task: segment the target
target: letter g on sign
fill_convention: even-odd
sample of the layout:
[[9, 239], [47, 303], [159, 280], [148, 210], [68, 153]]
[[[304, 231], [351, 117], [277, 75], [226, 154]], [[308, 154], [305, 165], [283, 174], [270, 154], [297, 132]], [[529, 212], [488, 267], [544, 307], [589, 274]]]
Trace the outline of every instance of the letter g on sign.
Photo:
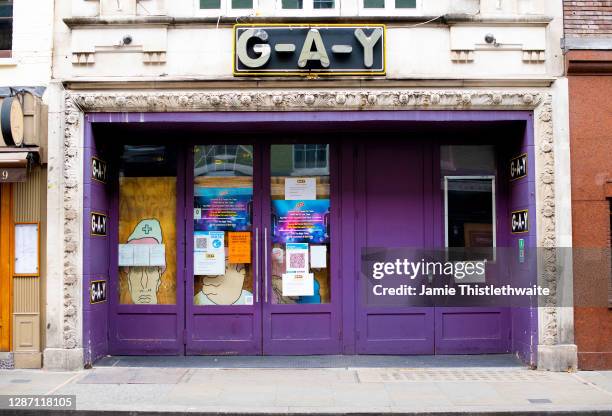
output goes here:
[[271, 52], [271, 48], [269, 44], [262, 44], [258, 43], [253, 46], [253, 51], [260, 55], [256, 58], [249, 57], [247, 50], [249, 40], [253, 38], [263, 41], [267, 41], [268, 37], [268, 33], [264, 30], [260, 29], [246, 29], [238, 38], [236, 45], [236, 53], [241, 63], [250, 68], [259, 68], [266, 64], [270, 58]]

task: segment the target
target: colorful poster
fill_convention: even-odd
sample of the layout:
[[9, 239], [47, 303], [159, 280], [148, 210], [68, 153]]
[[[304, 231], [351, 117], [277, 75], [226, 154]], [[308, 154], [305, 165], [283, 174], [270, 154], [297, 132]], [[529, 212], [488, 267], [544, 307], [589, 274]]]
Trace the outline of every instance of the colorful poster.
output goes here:
[[287, 272], [308, 273], [309, 269], [308, 262], [308, 243], [286, 243], [286, 257], [287, 255], [286, 270]]
[[228, 262], [231, 264], [240, 264], [251, 263], [251, 232], [228, 232]]
[[251, 218], [250, 214], [252, 203], [252, 198], [253, 192], [252, 188], [213, 188], [196, 186], [194, 192], [194, 229], [197, 231], [248, 231], [250, 228]]
[[194, 275], [225, 275], [225, 259], [224, 232], [212, 231], [196, 231], [194, 234]]
[[302, 200], [298, 201], [276, 200], [272, 201], [273, 207], [272, 222], [274, 243], [290, 243], [297, 242], [321, 244], [329, 242], [329, 231], [328, 229], [330, 209], [330, 199], [321, 199], [319, 200]]

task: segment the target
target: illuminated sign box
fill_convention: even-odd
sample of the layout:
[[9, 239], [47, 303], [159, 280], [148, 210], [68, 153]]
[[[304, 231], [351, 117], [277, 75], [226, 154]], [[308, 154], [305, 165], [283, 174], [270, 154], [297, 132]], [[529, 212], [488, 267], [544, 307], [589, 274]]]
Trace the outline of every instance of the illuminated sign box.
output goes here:
[[234, 75], [239, 76], [328, 75], [384, 75], [386, 68], [385, 46], [386, 38], [385, 25], [310, 25], [239, 24], [234, 26]]

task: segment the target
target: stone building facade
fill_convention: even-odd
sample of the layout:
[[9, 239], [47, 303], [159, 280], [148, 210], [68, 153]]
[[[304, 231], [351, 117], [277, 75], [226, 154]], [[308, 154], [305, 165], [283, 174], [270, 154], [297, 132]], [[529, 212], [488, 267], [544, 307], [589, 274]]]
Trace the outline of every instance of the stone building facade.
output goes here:
[[[366, 353], [425, 354], [507, 352], [540, 369], [563, 370], [577, 366], [573, 334], [572, 265], [556, 248], [572, 246], [570, 196], [567, 90], [559, 41], [563, 30], [563, 5], [537, 0], [400, 1], [376, 3], [353, 0], [287, 2], [270, 0], [169, 2], [161, 0], [93, 1], [56, 2], [56, 10], [49, 161], [48, 232], [58, 238], [48, 244], [49, 266], [45, 367], [68, 369], [79, 368], [106, 354], [353, 354]], [[551, 294], [528, 307], [493, 311], [399, 309], [389, 314], [360, 303], [354, 276], [358, 276], [360, 249], [374, 245], [443, 247], [449, 231], [444, 224], [444, 191], [437, 183], [461, 179], [484, 181], [495, 190], [492, 226], [500, 247], [528, 247], [543, 253], [531, 270], [533, 282], [551, 289]], [[211, 179], [189, 168], [193, 154], [229, 144], [249, 149], [252, 204], [250, 233], [252, 254], [245, 282], [245, 306], [193, 305], [199, 282], [191, 251], [194, 213], [192, 180], [200, 186]], [[274, 176], [276, 146], [292, 146], [294, 175], [317, 176], [317, 200], [331, 201], [330, 268], [313, 272], [322, 294], [316, 301], [269, 296], [275, 283], [268, 275], [280, 252], [270, 217], [269, 197], [279, 190], [274, 180], [287, 181], [292, 175]], [[178, 159], [166, 167], [176, 174], [177, 244], [170, 300], [164, 305], [141, 305], [121, 273], [134, 262], [122, 257], [140, 231], [158, 233], [145, 214], [130, 234], [121, 230], [127, 220], [121, 204], [134, 196], [122, 190], [138, 151], [163, 152], [154, 161]], [[313, 37], [347, 26], [373, 36], [380, 26], [384, 70], [370, 74], [367, 58], [361, 71], [332, 74], [336, 55], [356, 53], [354, 47], [318, 44], [301, 52], [322, 66], [300, 73], [309, 63], [295, 65], [284, 74], [241, 73], [236, 50], [241, 26], [261, 42], [245, 41], [246, 53], [253, 60], [272, 53], [270, 36], [276, 28], [305, 31]], [[443, 152], [461, 155], [465, 145], [491, 154], [491, 165], [474, 174], [450, 175]], [[514, 182], [506, 175], [511, 158], [526, 154], [529, 173]], [[531, 227], [519, 230], [509, 226], [515, 212], [529, 213]], [[220, 152], [212, 165], [224, 165], [234, 148]], [[301, 39], [297, 51], [285, 45], [273, 47], [278, 54], [299, 53]], [[304, 169], [301, 153], [310, 151], [315, 159]], [[385, 163], [398, 154], [411, 163]], [[380, 226], [369, 230], [359, 215]], [[110, 175], [99, 178], [100, 160]], [[166, 290], [167, 274], [155, 290]], [[323, 59], [322, 48], [336, 51]], [[174, 259], [156, 272], [163, 275]], [[406, 220], [399, 219], [406, 209], [412, 213]], [[263, 65], [276, 65], [273, 57]]]

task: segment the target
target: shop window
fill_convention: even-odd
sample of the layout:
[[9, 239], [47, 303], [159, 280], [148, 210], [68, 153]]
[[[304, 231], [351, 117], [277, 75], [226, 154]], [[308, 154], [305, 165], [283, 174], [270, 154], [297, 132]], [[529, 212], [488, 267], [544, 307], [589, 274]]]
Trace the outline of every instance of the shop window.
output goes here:
[[[272, 290], [272, 302], [278, 304], [312, 304], [329, 303], [331, 298], [330, 275], [330, 175], [328, 163], [329, 146], [325, 144], [296, 144], [294, 145], [272, 145], [271, 150], [271, 251], [269, 255], [271, 264]], [[291, 154], [301, 161], [297, 164], [302, 167], [297, 169], [295, 161], [291, 163]]]
[[253, 245], [253, 227], [252, 223], [253, 205], [253, 147], [249, 145], [202, 145], [194, 147], [194, 233], [193, 260], [194, 288], [193, 301], [195, 305], [205, 306], [224, 305], [254, 305], [254, 276], [251, 249]]
[[177, 247], [176, 236], [176, 199], [177, 195], [176, 176], [176, 149], [172, 147], [152, 145], [139, 146], [125, 145], [122, 149], [120, 160], [119, 181], [118, 248], [119, 284], [119, 303], [141, 305], [176, 304]]
[[13, 1], [0, 0], [0, 57], [10, 57], [12, 53], [13, 23]]
[[[483, 260], [494, 261], [496, 243], [495, 210], [495, 176], [444, 176], [444, 187], [445, 245], [448, 251], [449, 259], [453, 261]], [[484, 276], [480, 276], [476, 281], [484, 281]]]

